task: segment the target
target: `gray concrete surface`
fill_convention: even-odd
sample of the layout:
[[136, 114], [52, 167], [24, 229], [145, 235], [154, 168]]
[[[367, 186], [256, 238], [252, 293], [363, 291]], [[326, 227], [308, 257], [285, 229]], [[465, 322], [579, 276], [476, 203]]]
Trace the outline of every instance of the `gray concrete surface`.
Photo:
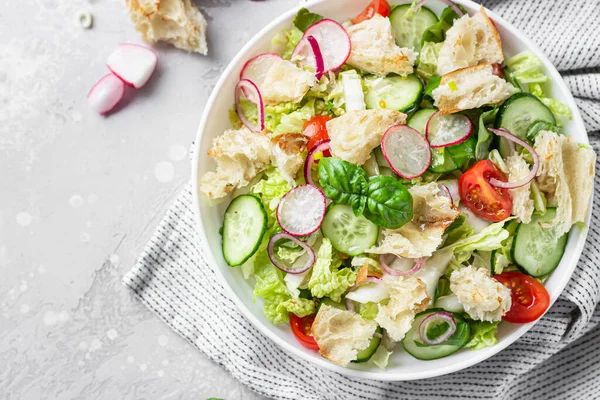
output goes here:
[[[212, 397], [231, 399], [255, 399], [260, 398], [178, 337], [134, 299], [120, 282], [123, 274], [130, 269], [163, 213], [190, 176], [188, 153], [204, 105], [213, 86], [227, 63], [251, 36], [274, 17], [298, 2], [294, 0], [199, 0], [199, 4], [209, 23], [209, 57], [186, 53], [167, 46], [156, 46], [160, 65], [149, 83], [139, 91], [129, 90], [119, 111], [103, 119], [87, 107], [85, 96], [95, 81], [107, 72], [104, 61], [119, 42], [141, 42], [125, 14], [124, 0], [2, 0], [0, 11], [0, 397], [7, 399], [201, 399]], [[85, 30], [77, 25], [77, 14], [85, 9], [94, 15], [93, 29]]]

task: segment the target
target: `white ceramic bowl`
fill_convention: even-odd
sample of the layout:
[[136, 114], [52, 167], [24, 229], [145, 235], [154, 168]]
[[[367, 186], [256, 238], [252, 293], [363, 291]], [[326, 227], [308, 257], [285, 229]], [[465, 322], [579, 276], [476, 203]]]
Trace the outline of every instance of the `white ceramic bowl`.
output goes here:
[[[503, 322], [499, 331], [497, 345], [476, 351], [465, 349], [445, 358], [428, 361], [415, 360], [398, 346], [387, 368], [383, 371], [365, 364], [352, 364], [347, 368], [340, 367], [301, 346], [295, 338], [286, 324], [278, 326], [271, 324], [263, 314], [261, 301], [252, 302], [252, 283], [244, 279], [239, 268], [228, 267], [222, 255], [219, 230], [228, 201], [215, 205], [205, 197], [198, 194], [198, 180], [206, 172], [214, 169], [214, 162], [206, 155], [212, 144], [212, 140], [229, 127], [228, 113], [234, 103], [234, 89], [245, 61], [258, 54], [268, 52], [271, 38], [285, 28], [291, 27], [298, 8], [289, 11], [261, 30], [237, 55], [228, 66], [213, 91], [204, 111], [197, 135], [193, 167], [194, 199], [198, 230], [205, 247], [208, 261], [215, 265], [220, 279], [243, 315], [264, 334], [287, 352], [329, 370], [356, 377], [388, 381], [413, 380], [437, 376], [464, 369], [488, 358], [510, 345], [531, 328], [535, 323], [520, 325]], [[539, 49], [512, 26], [493, 12], [488, 11], [489, 16], [495, 21], [502, 38], [505, 54], [509, 57], [525, 50], [531, 50], [542, 60], [552, 81], [552, 96], [566, 103], [573, 112], [573, 118], [564, 129], [579, 142], [588, 143], [587, 134], [581, 117], [572, 96], [557, 71]], [[560, 264], [545, 285], [550, 294], [552, 302], [556, 300], [570, 278], [580, 256], [587, 236], [575, 228], [570, 235], [565, 254]], [[320, 0], [304, 5], [312, 11], [340, 22], [357, 15], [371, 0]], [[476, 12], [480, 5], [468, 0], [457, 0], [471, 13]], [[441, 2], [432, 1], [426, 5], [439, 15], [444, 6]], [[406, 0], [391, 1], [392, 4], [410, 2]], [[592, 206], [586, 220], [589, 225]]]

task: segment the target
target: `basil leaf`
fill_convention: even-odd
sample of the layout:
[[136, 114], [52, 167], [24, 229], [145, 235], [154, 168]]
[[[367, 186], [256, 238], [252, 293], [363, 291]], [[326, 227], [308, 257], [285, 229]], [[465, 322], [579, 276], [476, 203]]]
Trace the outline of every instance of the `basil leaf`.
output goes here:
[[397, 229], [401, 227], [411, 220], [413, 216], [413, 200], [411, 195], [405, 186], [392, 177], [380, 175], [372, 177], [368, 180], [366, 207], [364, 211], [364, 216], [373, 223], [388, 229]]
[[475, 151], [476, 158], [479, 162], [479, 160], [487, 159], [489, 154], [489, 149], [491, 144], [494, 137], [488, 130], [485, 126], [491, 124], [495, 121], [496, 116], [498, 112], [498, 108], [493, 109], [482, 113], [479, 119], [478, 136]]
[[294, 24], [297, 28], [303, 32], [305, 32], [310, 26], [323, 19], [324, 17], [318, 14], [312, 13], [305, 8], [301, 8], [294, 19]]
[[[423, 45], [424, 42], [432, 42], [436, 43], [443, 42], [445, 38], [446, 31], [451, 28], [453, 24], [455, 19], [458, 19], [458, 16], [452, 8], [448, 7], [445, 8], [440, 16], [439, 21], [435, 24], [426, 29], [422, 37], [421, 44]], [[466, 11], [463, 7], [459, 5], [459, 6], [464, 13], [466, 13]]]
[[357, 216], [363, 213], [365, 207], [366, 199], [364, 195], [367, 189], [366, 173], [361, 167], [346, 161], [332, 157], [320, 159], [318, 167], [318, 174], [320, 183], [326, 196], [333, 200], [336, 203], [341, 204], [350, 205]]

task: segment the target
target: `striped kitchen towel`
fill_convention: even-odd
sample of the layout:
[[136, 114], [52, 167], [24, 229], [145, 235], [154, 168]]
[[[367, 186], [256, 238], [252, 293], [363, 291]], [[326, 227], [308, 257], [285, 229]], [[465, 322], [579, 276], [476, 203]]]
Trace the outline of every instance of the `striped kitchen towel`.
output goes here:
[[[581, 259], [569, 284], [557, 302], [538, 324], [518, 341], [495, 356], [466, 370], [440, 377], [419, 381], [394, 383], [355, 379], [320, 369], [309, 363], [289, 356], [251, 325], [238, 311], [215, 276], [214, 267], [207, 263], [196, 232], [191, 189], [189, 184], [165, 216], [135, 267], [125, 276], [124, 282], [144, 304], [181, 336], [256, 392], [278, 399], [508, 399], [600, 399], [600, 311], [600, 223], [598, 215], [593, 216], [586, 245]], [[594, 150], [600, 149], [600, 15], [600, 1], [516, 0], [493, 0], [484, 2], [485, 6], [499, 13], [537, 43], [559, 69], [574, 95], [584, 118]], [[597, 175], [594, 195], [596, 204], [600, 204], [600, 180]]]

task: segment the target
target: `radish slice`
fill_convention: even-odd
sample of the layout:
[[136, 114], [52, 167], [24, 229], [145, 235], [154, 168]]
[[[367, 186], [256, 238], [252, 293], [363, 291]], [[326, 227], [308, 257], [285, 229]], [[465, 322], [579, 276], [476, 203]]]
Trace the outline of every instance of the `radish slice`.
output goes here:
[[431, 147], [436, 148], [444, 147], [458, 144], [467, 140], [473, 134], [473, 125], [471, 121], [466, 115], [458, 114], [449, 114], [443, 115], [438, 111], [431, 116], [426, 125], [426, 135]]
[[[235, 100], [237, 113], [240, 119], [245, 126], [252, 131], [257, 132], [261, 132], [265, 129], [264, 106], [262, 96], [258, 88], [252, 81], [245, 79], [238, 81], [235, 90]], [[241, 95], [249, 92], [250, 96], [246, 98], [258, 106], [258, 118], [259, 126], [257, 126], [248, 120], [243, 111], [241, 104]], [[255, 102], [251, 99], [257, 100]]]
[[381, 149], [386, 160], [394, 172], [405, 179], [412, 179], [418, 177], [424, 173], [430, 165], [431, 159], [431, 151], [428, 142], [418, 131], [405, 125], [396, 125], [389, 128], [385, 133], [382, 139]]
[[499, 136], [503, 137], [510, 141], [522, 146], [531, 154], [534, 162], [533, 166], [529, 174], [522, 179], [516, 182], [504, 182], [494, 178], [489, 179], [490, 184], [497, 187], [507, 189], [514, 189], [525, 185], [532, 181], [536, 176], [539, 169], [540, 162], [537, 153], [531, 145], [525, 141], [513, 135], [505, 129], [499, 129], [489, 128], [487, 129]]
[[294, 50], [292, 54], [292, 59], [296, 59], [303, 65], [310, 67], [316, 71], [317, 69], [317, 62], [315, 53], [309, 42], [308, 36], [312, 36], [318, 44], [322, 56], [324, 67], [324, 72], [336, 70], [342, 66], [347, 60], [350, 55], [351, 49], [351, 43], [350, 38], [345, 29], [338, 23], [330, 19], [324, 19], [309, 27], [305, 32], [303, 37]]
[[[463, 17], [464, 13], [457, 4], [450, 0], [439, 0], [443, 3], [447, 5], [454, 10], [458, 17]], [[417, 10], [426, 3], [429, 1], [427, 0], [421, 0], [415, 5], [414, 9], [415, 11]]]
[[296, 187], [289, 191], [281, 200], [276, 211], [276, 217], [282, 229], [289, 234], [295, 236], [306, 236], [311, 234], [319, 229], [325, 216], [326, 206], [326, 198], [323, 192], [315, 186], [308, 184], [304, 184]]
[[121, 43], [108, 58], [107, 63], [107, 67], [126, 84], [135, 88], [141, 88], [150, 78], [156, 67], [158, 60], [156, 53], [151, 49], [147, 47], [139, 45], [127, 43]]
[[[261, 54], [250, 59], [243, 67], [240, 73], [240, 80], [249, 80], [259, 87], [263, 84], [269, 70], [275, 61], [282, 60], [283, 58], [277, 54], [269, 53]], [[257, 99], [252, 98], [253, 91], [248, 91], [244, 90], [244, 95], [251, 101], [256, 103]]]
[[[267, 252], [271, 261], [276, 267], [285, 272], [291, 274], [300, 274], [305, 272], [313, 266], [316, 260], [316, 257], [313, 249], [309, 245], [295, 237], [285, 233], [281, 232], [272, 236], [268, 243]], [[305, 251], [305, 255], [301, 256], [291, 267], [286, 266], [283, 262], [280, 261], [276, 255], [275, 246], [277, 242], [283, 240], [289, 240], [302, 247]], [[295, 265], [300, 263], [300, 266]]]
[[322, 140], [324, 141], [317, 142], [309, 152], [306, 158], [304, 166], [304, 175], [306, 183], [309, 184], [314, 185], [312, 177], [313, 165], [319, 160], [315, 160], [315, 155], [320, 154], [324, 157], [331, 157], [330, 148], [330, 140]]
[[124, 95], [125, 85], [122, 80], [113, 74], [109, 73], [100, 79], [92, 88], [88, 94], [87, 97], [88, 102], [93, 109], [100, 113], [100, 115], [104, 115], [115, 107]]
[[394, 260], [390, 266], [386, 260], [386, 255], [381, 254], [379, 258], [380, 263], [383, 270], [387, 273], [394, 276], [408, 276], [412, 275], [420, 270], [423, 266], [425, 261], [423, 258], [415, 259], [403, 258], [394, 256]]

